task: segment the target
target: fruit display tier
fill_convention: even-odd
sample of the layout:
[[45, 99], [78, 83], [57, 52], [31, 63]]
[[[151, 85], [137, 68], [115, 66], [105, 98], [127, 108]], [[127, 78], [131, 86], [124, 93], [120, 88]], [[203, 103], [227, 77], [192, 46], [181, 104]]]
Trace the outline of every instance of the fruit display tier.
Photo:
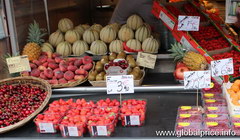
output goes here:
[[[152, 12], [154, 16], [155, 16], [164, 22], [165, 26], [169, 28], [173, 35], [176, 40], [184, 45], [191, 50], [195, 50], [199, 52], [201, 54], [209, 61], [213, 60], [212, 55], [230, 51], [233, 48], [237, 48], [235, 49], [239, 50], [239, 45], [219, 28], [211, 19], [207, 13], [205, 13], [192, 3], [188, 1], [171, 4], [161, 4], [155, 1], [153, 4]], [[200, 24], [199, 31], [188, 31], [190, 32], [183, 31], [179, 31], [177, 30], [178, 26], [178, 19], [177, 19], [179, 15], [198, 16], [200, 16]]]
[[[163, 93], [139, 93], [127, 95], [122, 95], [123, 99], [145, 99], [148, 101], [147, 108], [146, 116], [146, 120], [144, 125], [140, 127], [124, 127], [119, 123], [118, 123], [112, 136], [113, 137], [132, 137], [130, 138], [139, 137], [157, 137], [155, 131], [162, 130], [174, 130], [175, 121], [177, 113], [178, 106], [183, 105], [194, 105], [196, 101], [195, 100], [196, 98], [194, 93], [187, 94], [171, 93], [167, 94]], [[36, 127], [33, 121], [29, 123], [22, 127], [13, 131], [1, 135], [2, 138], [16, 138], [21, 139], [25, 138], [42, 139], [51, 139], [62, 138], [61, 133], [53, 134], [40, 134], [36, 131]], [[67, 99], [71, 98], [75, 99], [80, 98], [84, 98], [87, 100], [97, 100], [109, 98], [119, 100], [119, 95], [109, 95], [98, 93], [94, 94], [90, 94], [81, 96], [79, 94], [74, 97], [67, 97], [62, 99]], [[58, 99], [57, 96], [53, 96], [57, 98], [49, 100], [51, 102]], [[90, 137], [89, 133], [83, 137]], [[189, 102], [186, 104], [186, 100]]]

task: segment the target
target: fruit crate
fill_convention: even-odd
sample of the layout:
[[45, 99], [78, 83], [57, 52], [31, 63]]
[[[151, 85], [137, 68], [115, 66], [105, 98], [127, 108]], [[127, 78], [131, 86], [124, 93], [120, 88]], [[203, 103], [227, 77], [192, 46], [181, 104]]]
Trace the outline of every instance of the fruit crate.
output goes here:
[[[190, 50], [197, 51], [201, 54], [210, 62], [212, 59], [211, 55], [220, 53], [225, 52], [231, 50], [231, 47], [235, 47], [239, 50], [239, 47], [236, 42], [235, 42], [231, 39], [230, 39], [220, 30], [208, 16], [206, 13], [204, 13], [195, 5], [192, 2], [188, 1], [181, 2], [168, 4], [165, 3], [161, 4], [155, 1], [153, 4], [153, 7], [152, 12], [156, 17], [161, 19], [164, 23], [170, 30], [178, 42], [180, 42], [190, 49]], [[227, 42], [229, 47], [224, 48], [211, 51], [208, 51], [202, 48], [199, 44], [200, 42], [194, 39], [191, 33], [192, 32], [178, 31], [177, 29], [177, 25], [178, 21], [175, 15], [177, 15], [177, 16], [182, 14], [181, 10], [184, 4], [187, 4], [191, 6], [194, 10], [198, 11], [198, 15], [205, 19], [204, 22], [201, 22], [201, 26], [211, 25], [213, 29], [217, 31], [220, 35], [219, 37], [224, 38], [224, 41]], [[170, 10], [165, 7], [170, 7], [168, 6], [174, 7], [178, 12], [171, 10]], [[184, 12], [183, 15], [185, 15]]]
[[[106, 87], [106, 81], [105, 80], [103, 81], [90, 81], [89, 79], [89, 82], [92, 86], [97, 87]], [[145, 76], [145, 70], [142, 70], [143, 75], [142, 76], [140, 80], [134, 80], [134, 86], [141, 86], [144, 78]]]
[[232, 99], [231, 99], [230, 95], [227, 90], [232, 84], [229, 84], [229, 82], [227, 86], [227, 83], [224, 83], [223, 86], [223, 94], [227, 101], [227, 105], [229, 113], [231, 117], [235, 115], [240, 115], [240, 106], [237, 106], [232, 103]]

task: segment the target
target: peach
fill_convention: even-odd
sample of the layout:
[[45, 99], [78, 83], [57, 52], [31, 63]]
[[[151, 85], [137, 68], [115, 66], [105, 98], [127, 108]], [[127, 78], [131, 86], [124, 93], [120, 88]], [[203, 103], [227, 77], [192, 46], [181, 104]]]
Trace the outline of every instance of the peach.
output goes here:
[[59, 65], [55, 63], [50, 62], [48, 65], [48, 67], [52, 68], [50, 69], [55, 69], [59, 67]]
[[50, 69], [45, 69], [44, 71], [44, 75], [48, 78], [53, 78], [53, 71]]
[[55, 70], [54, 75], [57, 79], [59, 79], [63, 78], [63, 74], [64, 75], [62, 71], [56, 71]]
[[64, 78], [67, 80], [72, 80], [74, 77], [74, 73], [72, 71], [68, 71], [64, 73]]
[[64, 78], [62, 78], [58, 80], [59, 84], [64, 84], [69, 82]]
[[74, 78], [74, 80], [82, 80], [86, 77], [83, 75], [75, 75]]
[[93, 64], [91, 63], [87, 63], [89, 64], [85, 64], [83, 67], [83, 69], [88, 70], [90, 70], [93, 66]]
[[37, 67], [37, 65], [33, 63], [30, 63], [31, 70], [32, 69], [38, 68]]
[[48, 57], [44, 55], [41, 56], [37, 59], [42, 63], [48, 62], [47, 61]]
[[74, 71], [73, 72], [77, 70], [78, 69], [77, 66], [71, 65], [66, 68], [70, 71]]
[[55, 57], [55, 59], [54, 59], [56, 63], [60, 63], [63, 59], [60, 57]]
[[40, 76], [40, 70], [38, 69], [33, 69], [31, 72], [31, 76], [38, 77]]
[[55, 60], [51, 58], [49, 58], [48, 57], [47, 62], [51, 63], [55, 63]]
[[76, 61], [75, 59], [74, 65], [78, 67], [80, 67], [82, 64], [82, 59], [77, 59]]
[[75, 72], [75, 74], [82, 75], [84, 75], [86, 72], [86, 70], [82, 69], [77, 69]]
[[49, 79], [45, 76], [44, 72], [41, 72], [40, 74], [40, 78], [45, 80]]
[[45, 69], [48, 69], [44, 66], [42, 65], [37, 68], [41, 71], [47, 70]]
[[32, 62], [36, 64], [38, 66], [42, 65], [42, 63], [41, 62], [37, 60], [33, 60]]

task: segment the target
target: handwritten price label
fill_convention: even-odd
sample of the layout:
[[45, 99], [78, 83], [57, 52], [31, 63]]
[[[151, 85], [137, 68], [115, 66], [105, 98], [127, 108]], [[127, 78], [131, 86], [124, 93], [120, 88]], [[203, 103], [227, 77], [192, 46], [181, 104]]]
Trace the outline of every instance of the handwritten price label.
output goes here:
[[137, 63], [141, 66], [149, 68], [154, 69], [157, 57], [157, 55], [154, 55], [146, 53], [139, 52], [137, 56]]
[[232, 58], [227, 58], [229, 59], [224, 59], [213, 61], [211, 61], [211, 68], [212, 76], [215, 77], [220, 76], [229, 75], [234, 73], [233, 60]]
[[199, 31], [200, 17], [198, 16], [179, 16], [178, 19], [178, 30], [181, 31]]
[[210, 88], [211, 78], [211, 76], [210, 71], [191, 71], [187, 72], [184, 72], [184, 88], [187, 89], [197, 89], [206, 88]]
[[175, 26], [175, 22], [168, 17], [163, 11], [161, 11], [159, 17], [172, 31], [174, 27]]
[[112, 94], [129, 93], [134, 93], [134, 84], [133, 75], [121, 75], [117, 76], [108, 76], [106, 77], [107, 89], [107, 94]]
[[27, 55], [22, 55], [24, 56], [20, 56], [8, 58], [6, 60], [8, 66], [9, 72], [9, 73], [13, 73], [25, 71], [31, 71], [31, 70], [28, 57]]

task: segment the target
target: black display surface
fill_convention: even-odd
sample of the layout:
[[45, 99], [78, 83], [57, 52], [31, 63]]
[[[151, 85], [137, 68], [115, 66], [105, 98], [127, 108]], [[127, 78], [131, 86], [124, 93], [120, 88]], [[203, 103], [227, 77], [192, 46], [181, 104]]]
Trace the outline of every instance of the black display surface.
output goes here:
[[[177, 111], [178, 106], [183, 105], [196, 105], [196, 94], [194, 93], [178, 94], [180, 93], [168, 93], [143, 93], [123, 95], [122, 96], [123, 99], [147, 99], [148, 102], [147, 105], [146, 121], [144, 126], [138, 127], [124, 127], [119, 123], [115, 130], [114, 134], [111, 136], [116, 138], [119, 137], [137, 138], [138, 137], [157, 137], [156, 131], [169, 130], [174, 130], [175, 122]], [[31, 122], [15, 130], [2, 134], [0, 134], [0, 138], [12, 138], [23, 139], [27, 138], [34, 139], [45, 139], [43, 138], [51, 139], [62, 138], [60, 131], [56, 134], [41, 134], [37, 133], [36, 128], [32, 120]], [[73, 98], [84, 98], [88, 100], [95, 100], [104, 99], [108, 97], [111, 98], [119, 99], [119, 95], [115, 95], [94, 94], [90, 95], [71, 97]], [[89, 137], [88, 132], [85, 136], [85, 137]], [[58, 99], [56, 97], [55, 99], [51, 99], [51, 101]]]

